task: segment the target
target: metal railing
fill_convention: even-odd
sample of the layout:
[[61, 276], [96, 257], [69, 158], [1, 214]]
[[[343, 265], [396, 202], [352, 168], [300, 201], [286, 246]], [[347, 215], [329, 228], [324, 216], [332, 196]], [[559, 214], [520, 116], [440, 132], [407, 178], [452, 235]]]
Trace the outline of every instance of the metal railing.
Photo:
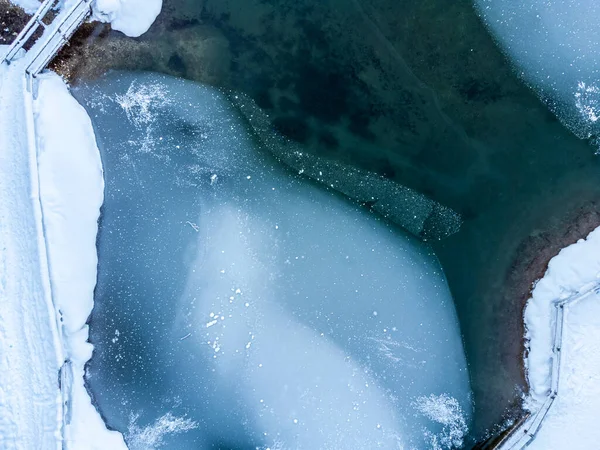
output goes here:
[[23, 29], [17, 36], [9, 47], [7, 52], [0, 61], [0, 64], [5, 63], [10, 64], [17, 53], [26, 43], [40, 26], [46, 28], [47, 26], [41, 21], [51, 9], [57, 4], [59, 0], [45, 0], [30, 19]]
[[78, 0], [69, 10], [66, 14], [59, 16], [60, 19], [57, 25], [52, 24], [50, 33], [46, 36], [41, 37], [43, 40], [39, 48], [31, 49], [35, 52], [29, 64], [25, 70], [26, 74], [34, 78], [43, 70], [66, 43], [79, 26], [91, 15], [91, 0]]
[[[35, 98], [37, 94], [34, 79], [43, 70], [66, 43], [75, 31], [91, 14], [91, 0], [78, 0], [69, 10], [59, 13], [49, 25], [44, 24], [43, 20], [49, 12], [58, 4], [60, 0], [44, 0], [38, 9], [12, 43], [5, 54], [0, 58], [0, 63], [10, 65], [18, 53], [40, 27], [44, 28], [45, 32], [31, 48], [24, 59], [24, 102], [26, 111], [30, 157], [33, 179], [33, 188], [36, 193], [37, 201], [34, 205], [39, 217], [42, 238], [38, 244], [41, 252], [40, 263], [48, 280], [50, 280], [50, 261], [48, 251], [49, 246], [45, 232], [43, 206], [39, 190], [38, 153], [33, 106]], [[71, 406], [71, 392], [64, 386], [72, 386], [72, 366], [69, 360], [64, 358], [62, 345], [61, 344], [59, 358], [64, 361], [59, 370], [59, 387], [61, 398], [61, 412], [62, 419], [59, 427], [62, 444], [62, 448], [68, 448], [65, 436], [65, 426], [70, 423], [72, 411]], [[59, 313], [54, 302], [52, 284], [49, 282], [47, 295], [55, 311], [56, 329], [62, 335]]]
[[43, 20], [49, 11], [53, 9], [60, 0], [45, 0], [38, 9], [10, 46], [7, 52], [0, 60], [0, 64], [5, 63], [10, 64], [18, 53], [41, 25], [46, 31], [30, 50], [29, 61], [24, 71], [29, 78], [28, 89], [30, 89], [32, 82], [31, 78], [35, 78], [50, 62], [67, 42], [80, 25], [91, 15], [91, 0], [79, 0], [70, 7], [68, 11], [60, 13], [50, 25], [46, 25]]

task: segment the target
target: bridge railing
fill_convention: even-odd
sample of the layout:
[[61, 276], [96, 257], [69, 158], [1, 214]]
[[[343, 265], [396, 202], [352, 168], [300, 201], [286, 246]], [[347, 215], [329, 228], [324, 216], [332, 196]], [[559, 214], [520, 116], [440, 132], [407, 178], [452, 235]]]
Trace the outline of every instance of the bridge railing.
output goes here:
[[43, 70], [66, 43], [79, 26], [91, 15], [91, 0], [78, 0], [68, 11], [65, 15], [62, 14], [58, 17], [59, 21], [57, 25], [53, 23], [49, 34], [42, 37], [43, 40], [39, 49], [37, 46], [33, 49], [34, 53], [30, 62], [25, 71], [27, 75], [34, 78]]
[[0, 64], [5, 63], [10, 64], [17, 53], [27, 42], [40, 26], [45, 27], [47, 26], [41, 21], [52, 8], [57, 4], [59, 0], [45, 0], [30, 19], [26, 25], [17, 36], [11, 44], [7, 52], [0, 61]]
[[45, 0], [38, 9], [12, 43], [0, 61], [0, 64], [5, 63], [10, 64], [18, 52], [40, 27], [44, 27], [46, 31], [30, 50], [29, 59], [25, 72], [28, 78], [28, 90], [32, 86], [34, 78], [48, 65], [77, 29], [91, 14], [91, 0], [78, 0], [66, 11], [61, 12], [49, 26], [42, 21], [50, 11], [55, 7], [60, 0]]

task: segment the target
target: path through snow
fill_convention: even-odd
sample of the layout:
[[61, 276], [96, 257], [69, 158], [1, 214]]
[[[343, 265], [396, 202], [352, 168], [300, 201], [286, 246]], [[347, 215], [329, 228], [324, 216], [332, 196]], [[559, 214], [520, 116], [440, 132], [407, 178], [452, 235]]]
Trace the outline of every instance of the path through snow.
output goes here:
[[103, 195], [102, 170], [91, 123], [83, 108], [71, 97], [65, 84], [57, 75], [48, 72], [39, 78], [39, 98], [35, 102], [25, 89], [24, 67], [30, 58], [25, 56], [0, 67], [0, 209], [0, 372], [3, 378], [0, 387], [0, 449], [36, 449], [67, 448], [86, 449], [125, 448], [121, 434], [108, 431], [92, 405], [83, 383], [84, 366], [91, 354], [86, 321], [92, 309], [97, 264], [95, 244], [99, 211]]
[[38, 200], [36, 166], [31, 164], [28, 146], [27, 117], [24, 99], [24, 81], [21, 61], [17, 61], [9, 67], [0, 65], [0, 158], [0, 372], [2, 376], [0, 384], [0, 449], [37, 449], [60, 448], [58, 424], [62, 413], [60, 392], [58, 386], [58, 371], [62, 361], [56, 326], [54, 310], [51, 302], [45, 251], [40, 234], [40, 206]]

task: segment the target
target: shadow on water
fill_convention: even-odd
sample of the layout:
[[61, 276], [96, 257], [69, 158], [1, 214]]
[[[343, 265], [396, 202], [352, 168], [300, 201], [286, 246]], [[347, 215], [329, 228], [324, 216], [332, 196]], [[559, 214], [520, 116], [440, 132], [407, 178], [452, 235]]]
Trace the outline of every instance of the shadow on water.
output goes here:
[[562, 247], [582, 237], [600, 223], [600, 190], [598, 161], [589, 145], [570, 134], [520, 80], [492, 41], [467, 0], [330, 0], [318, 2], [313, 0], [167, 0], [164, 12], [148, 34], [138, 39], [127, 39], [101, 25], [90, 25], [76, 36], [75, 44], [65, 50], [55, 67], [72, 78], [94, 78], [109, 68], [158, 71], [246, 93], [271, 116], [275, 129], [315, 154], [377, 172], [421, 192], [461, 213], [465, 221], [459, 233], [434, 245], [450, 283], [458, 311], [471, 372], [476, 412], [473, 440], [479, 439], [517, 405], [525, 385], [522, 363], [522, 309], [533, 281], [542, 274], [549, 259]]

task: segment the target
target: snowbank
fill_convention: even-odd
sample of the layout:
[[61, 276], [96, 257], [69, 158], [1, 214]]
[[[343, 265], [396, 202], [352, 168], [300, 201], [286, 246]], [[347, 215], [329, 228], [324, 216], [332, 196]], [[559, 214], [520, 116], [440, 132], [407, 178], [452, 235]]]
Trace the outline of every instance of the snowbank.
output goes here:
[[126, 448], [121, 435], [106, 430], [84, 387], [84, 365], [91, 356], [92, 346], [87, 342], [88, 332], [86, 322], [92, 308], [97, 264], [95, 244], [99, 211], [103, 198], [103, 174], [91, 124], [85, 110], [71, 97], [60, 77], [50, 73], [40, 76], [39, 97], [35, 102], [25, 89], [24, 66], [28, 62], [26, 57], [0, 67], [0, 210], [0, 370], [2, 376], [0, 387], [0, 449], [35, 449], [66, 448], [87, 449]]
[[587, 237], [564, 249], [550, 261], [547, 272], [542, 279], [537, 282], [525, 311], [526, 337], [528, 341], [528, 354], [526, 360], [527, 374], [534, 408], [544, 401], [550, 389], [553, 332], [554, 326], [552, 315], [556, 300], [564, 299], [598, 282], [600, 278], [600, 227]]
[[99, 212], [103, 199], [103, 176], [101, 163], [91, 123], [85, 111], [70, 94], [64, 82], [55, 74], [47, 73], [40, 76], [39, 95], [34, 104], [34, 112], [38, 154], [39, 179], [44, 231], [48, 248], [49, 264], [54, 304], [59, 313], [64, 350], [68, 363], [63, 368], [63, 381], [69, 383], [62, 388], [70, 395], [70, 409], [65, 412], [65, 438], [69, 446], [77, 449], [126, 448], [121, 435], [115, 432], [107, 431], [103, 422], [93, 406], [84, 386], [84, 365], [92, 356], [92, 345], [88, 343], [88, 327], [86, 323], [93, 306], [93, 292], [96, 281], [97, 258], [95, 245]]
[[110, 22], [113, 29], [120, 31], [131, 37], [137, 37], [145, 33], [150, 27], [160, 12], [162, 7], [162, 0], [96, 0], [93, 7], [95, 19], [105, 22]]

